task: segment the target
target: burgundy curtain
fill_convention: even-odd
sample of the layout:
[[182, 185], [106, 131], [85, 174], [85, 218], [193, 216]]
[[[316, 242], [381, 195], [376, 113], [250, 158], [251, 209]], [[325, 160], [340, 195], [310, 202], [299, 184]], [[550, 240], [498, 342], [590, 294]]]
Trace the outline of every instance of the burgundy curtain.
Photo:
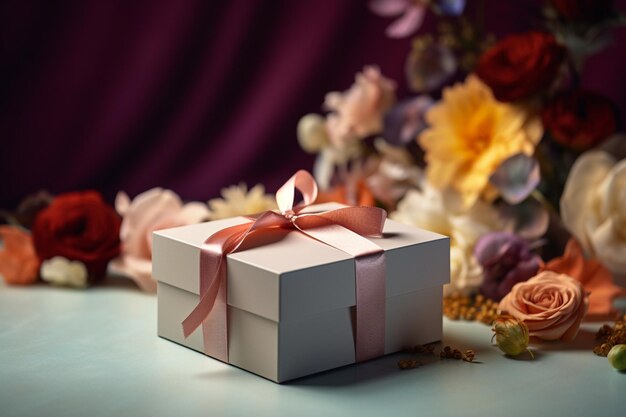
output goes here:
[[[367, 64], [378, 64], [385, 75], [397, 80], [404, 92], [403, 65], [411, 41], [387, 39], [383, 30], [390, 21], [370, 14], [364, 0], [218, 1], [196, 0], [174, 1], [132, 1], [122, 0], [62, 2], [25, 0], [0, 2], [0, 207], [11, 208], [25, 195], [43, 188], [55, 193], [86, 188], [101, 190], [110, 201], [118, 190], [126, 190], [131, 196], [157, 185], [173, 189], [186, 199], [205, 200], [218, 194], [221, 187], [242, 181], [252, 185], [261, 181], [272, 191], [297, 168], [311, 168], [313, 158], [299, 150], [295, 136], [298, 118], [309, 112], [319, 112], [326, 91], [347, 89], [355, 73]], [[626, 109], [626, 36], [618, 31], [617, 42], [589, 63], [583, 84], [612, 98], [619, 105], [622, 115]], [[519, 31], [531, 26], [540, 1], [490, 1], [487, 26], [498, 33]], [[433, 30], [434, 22], [430, 19], [422, 30]]]

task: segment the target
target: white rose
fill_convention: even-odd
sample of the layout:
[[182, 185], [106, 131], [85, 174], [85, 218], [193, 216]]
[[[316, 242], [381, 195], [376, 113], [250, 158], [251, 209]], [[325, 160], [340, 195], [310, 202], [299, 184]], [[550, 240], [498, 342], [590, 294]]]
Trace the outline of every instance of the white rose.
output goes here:
[[472, 209], [466, 212], [460, 212], [460, 200], [456, 196], [444, 194], [439, 190], [433, 187], [428, 182], [422, 181], [422, 190], [410, 190], [398, 204], [398, 209], [389, 217], [400, 222], [446, 235], [451, 238], [451, 282], [445, 289], [446, 293], [457, 292], [469, 293], [477, 289], [482, 282], [482, 269], [473, 255], [473, 249], [476, 242], [479, 237], [491, 231], [498, 230], [502, 227], [501, 221], [498, 215], [492, 207], [479, 201]]
[[86, 266], [81, 261], [71, 261], [63, 257], [57, 256], [43, 262], [41, 266], [40, 273], [42, 280], [49, 282], [50, 284], [62, 286], [77, 287], [82, 288], [87, 286], [87, 280], [88, 274]]
[[580, 156], [573, 166], [566, 182], [565, 189], [560, 202], [562, 221], [568, 229], [579, 241], [588, 255], [595, 257], [609, 269], [617, 279], [626, 283], [626, 159], [619, 161], [606, 152], [596, 150], [587, 152]]

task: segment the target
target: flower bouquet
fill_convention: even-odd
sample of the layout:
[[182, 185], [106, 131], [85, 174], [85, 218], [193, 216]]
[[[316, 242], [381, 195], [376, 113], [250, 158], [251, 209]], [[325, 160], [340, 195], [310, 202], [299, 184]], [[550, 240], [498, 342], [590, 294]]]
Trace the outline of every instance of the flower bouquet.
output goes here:
[[[347, 91], [327, 93], [323, 106], [327, 113], [305, 115], [298, 124], [298, 140], [303, 150], [317, 155], [313, 172], [329, 198], [355, 205], [370, 201], [386, 208], [393, 219], [451, 236], [451, 282], [446, 292], [452, 299], [476, 294], [500, 303], [500, 309], [529, 323], [531, 337], [572, 340], [583, 317], [614, 317], [613, 300], [622, 291], [615, 283], [626, 285], [626, 136], [617, 132], [618, 116], [610, 99], [580, 86], [580, 78], [586, 58], [601, 50], [610, 39], [610, 29], [625, 22], [610, 1], [556, 0], [546, 2], [536, 28], [497, 39], [483, 28], [484, 2], [475, 2], [474, 20], [465, 15], [466, 1], [373, 0], [368, 3], [375, 14], [398, 17], [386, 31], [392, 39], [413, 35], [429, 12], [440, 22], [436, 34], [415, 35], [406, 60], [406, 82], [413, 96], [397, 100], [396, 82], [385, 77], [376, 66], [366, 66]], [[523, 285], [539, 289], [531, 294]]]

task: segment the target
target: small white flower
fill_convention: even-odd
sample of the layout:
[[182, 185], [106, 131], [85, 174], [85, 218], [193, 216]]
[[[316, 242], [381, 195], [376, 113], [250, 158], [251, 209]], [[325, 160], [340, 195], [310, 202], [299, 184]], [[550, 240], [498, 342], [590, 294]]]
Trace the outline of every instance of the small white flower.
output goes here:
[[74, 287], [83, 288], [87, 286], [87, 280], [88, 274], [85, 264], [79, 261], [71, 261], [63, 257], [57, 256], [43, 262], [41, 266], [40, 273], [42, 279], [47, 282], [54, 285]]

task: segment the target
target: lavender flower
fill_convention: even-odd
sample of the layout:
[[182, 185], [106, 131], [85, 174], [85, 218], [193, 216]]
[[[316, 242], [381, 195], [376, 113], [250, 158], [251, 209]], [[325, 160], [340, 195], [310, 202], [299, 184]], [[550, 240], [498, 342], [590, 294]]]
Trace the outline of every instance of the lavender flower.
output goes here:
[[516, 284], [527, 280], [538, 273], [541, 262], [540, 257], [532, 252], [528, 243], [514, 234], [506, 232], [492, 232], [481, 237], [477, 242], [474, 249], [474, 255], [484, 271], [484, 278], [480, 290], [485, 296], [497, 301], [501, 300], [512, 288]]

